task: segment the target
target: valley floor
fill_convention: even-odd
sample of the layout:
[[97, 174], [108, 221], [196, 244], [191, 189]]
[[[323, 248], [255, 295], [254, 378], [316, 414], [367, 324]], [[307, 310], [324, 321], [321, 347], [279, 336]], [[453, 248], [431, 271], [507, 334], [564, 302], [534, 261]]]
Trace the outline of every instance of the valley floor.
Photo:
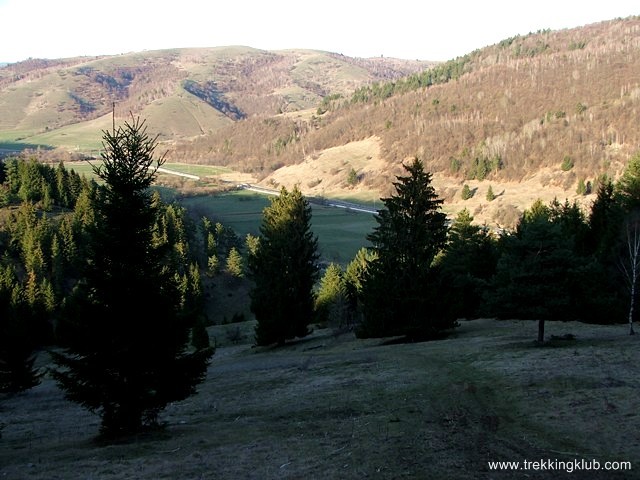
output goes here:
[[[251, 323], [211, 327], [219, 347], [210, 366], [208, 377], [196, 396], [169, 406], [162, 416], [166, 429], [107, 447], [96, 442], [99, 418], [68, 402], [50, 378], [29, 392], [0, 399], [0, 421], [3, 426], [0, 442], [0, 479], [246, 479], [443, 478], [458, 479], [523, 478], [640, 478], [640, 388], [640, 336], [628, 337], [625, 326], [597, 326], [566, 322], [547, 322], [548, 345], [535, 346], [536, 322], [479, 320], [465, 321], [449, 339], [426, 343], [386, 345], [379, 340], [357, 340], [350, 334], [333, 335], [329, 330], [318, 330], [308, 338], [277, 349], [251, 348]], [[544, 469], [490, 471], [489, 461], [545, 461]], [[594, 459], [602, 466], [600, 471], [577, 471], [571, 474], [549, 468], [562, 462], [590, 464]], [[631, 471], [604, 471], [608, 461], [631, 462]], [[575, 335], [573, 340], [560, 339], [565, 334]]]

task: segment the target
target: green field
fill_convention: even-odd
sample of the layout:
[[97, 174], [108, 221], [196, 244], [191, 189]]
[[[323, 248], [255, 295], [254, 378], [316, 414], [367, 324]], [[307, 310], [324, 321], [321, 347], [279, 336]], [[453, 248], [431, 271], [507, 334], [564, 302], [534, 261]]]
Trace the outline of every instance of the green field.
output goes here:
[[[214, 176], [226, 173], [232, 172], [232, 170], [225, 167], [206, 165], [197, 165], [181, 163], [165, 163], [162, 168], [181, 173], [196, 175], [201, 177]], [[91, 165], [99, 165], [102, 160], [97, 159], [95, 160], [91, 160], [91, 163], [85, 161], [81, 162], [69, 162], [65, 163], [65, 167], [70, 170], [75, 170], [78, 174], [86, 176], [90, 178], [96, 178]]]
[[[376, 224], [373, 214], [354, 212], [343, 209], [312, 204], [313, 215], [312, 220], [312, 227], [319, 240], [319, 247], [322, 260], [339, 263], [344, 265], [351, 261], [359, 249], [370, 244], [365, 238], [373, 229]], [[261, 222], [263, 209], [271, 203], [268, 195], [245, 191], [238, 191], [219, 195], [201, 195], [183, 198], [179, 201], [197, 217], [206, 216], [234, 229], [242, 237], [249, 233], [258, 235]], [[211, 176], [232, 171], [223, 167], [174, 163], [167, 163], [163, 167], [177, 172], [194, 174], [200, 176]], [[72, 169], [80, 174], [96, 179], [89, 162], [74, 162], [66, 164], [67, 168]], [[169, 199], [170, 192], [162, 196]], [[93, 164], [101, 162], [97, 159]]]
[[172, 163], [167, 162], [163, 166], [165, 169], [187, 174], [196, 175], [202, 177], [220, 175], [220, 174], [233, 172], [233, 170], [226, 167], [207, 165], [202, 165], [182, 163]]
[[[352, 260], [359, 249], [369, 245], [366, 237], [373, 229], [376, 224], [373, 214], [351, 212], [344, 209], [321, 206], [313, 204], [312, 229], [318, 237], [320, 253], [322, 260], [345, 264]], [[205, 215], [234, 229], [241, 237], [249, 233], [255, 235], [259, 234], [259, 229], [262, 219], [262, 210], [271, 203], [268, 196], [252, 192], [242, 191], [214, 196], [201, 196], [186, 198], [181, 201], [185, 206], [200, 217]]]
[[0, 153], [8, 152], [13, 154], [13, 152], [17, 152], [21, 151], [25, 149], [30, 149], [35, 150], [39, 148], [47, 150], [51, 148], [47, 145], [38, 144], [34, 143], [26, 143], [19, 141], [14, 140], [12, 136], [6, 135], [3, 136], [0, 132]]

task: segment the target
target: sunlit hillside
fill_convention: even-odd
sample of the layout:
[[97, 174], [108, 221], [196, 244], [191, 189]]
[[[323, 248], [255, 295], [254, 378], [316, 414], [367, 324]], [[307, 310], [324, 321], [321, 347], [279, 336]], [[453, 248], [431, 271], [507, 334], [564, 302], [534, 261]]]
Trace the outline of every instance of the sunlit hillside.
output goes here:
[[[558, 32], [545, 30], [508, 39], [438, 66], [439, 77], [426, 73], [391, 82], [382, 82], [358, 89], [353, 95], [326, 100], [310, 119], [285, 117], [266, 120], [250, 119], [177, 146], [172, 152], [178, 159], [234, 165], [252, 172], [267, 183], [297, 184], [316, 191], [342, 180], [344, 196], [353, 194], [355, 189], [387, 195], [395, 175], [401, 173], [400, 163], [415, 155], [423, 159], [434, 176], [451, 211], [467, 206], [480, 220], [510, 225], [536, 197], [578, 200], [588, 206], [592, 198], [577, 193], [579, 183], [594, 187], [602, 176], [617, 177], [632, 154], [640, 148], [640, 131], [636, 128], [640, 103], [640, 18], [631, 17]], [[365, 161], [357, 172], [361, 181], [356, 187], [346, 184], [346, 172], [323, 166], [324, 152], [370, 141], [369, 163], [378, 165], [373, 173]], [[467, 182], [476, 194], [471, 201], [462, 202], [459, 195]], [[491, 203], [484, 199], [490, 184], [498, 197]], [[291, 165], [296, 165], [297, 176], [292, 175]], [[344, 167], [351, 162], [347, 154]]]
[[[418, 155], [433, 174], [448, 213], [467, 206], [479, 221], [508, 225], [538, 196], [548, 201], [558, 196], [590, 205], [589, 193], [604, 175], [616, 178], [640, 145], [637, 121], [640, 103], [640, 17], [628, 17], [560, 31], [544, 30], [510, 38], [442, 64], [381, 58], [359, 59], [331, 53], [305, 50], [269, 51], [246, 47], [162, 50], [107, 57], [25, 61], [0, 68], [0, 148], [40, 144], [94, 154], [100, 145], [101, 130], [110, 126], [113, 103], [119, 123], [132, 113], [146, 118], [151, 134], [159, 134], [171, 161], [223, 165], [249, 174], [266, 186], [298, 184], [307, 193], [373, 200], [389, 193], [395, 176], [402, 172], [401, 162]], [[462, 201], [461, 190], [466, 183], [475, 195]], [[485, 200], [490, 185], [497, 198]], [[352, 169], [358, 181], [346, 181]], [[585, 195], [577, 189], [583, 184], [587, 187]]]
[[117, 120], [125, 118], [131, 113], [146, 118], [150, 129], [164, 142], [207, 135], [225, 126], [254, 116], [267, 117], [317, 106], [324, 96], [331, 94], [348, 94], [355, 89], [372, 81], [393, 79], [424, 69], [430, 63], [389, 59], [360, 60], [326, 52], [295, 50], [273, 52], [246, 47], [221, 47], [204, 49], [180, 49], [142, 52], [116, 56], [72, 58], [53, 61], [33, 59], [0, 68], [0, 141], [17, 142], [91, 150], [99, 146], [100, 128], [108, 124], [102, 117], [111, 116], [114, 103]]

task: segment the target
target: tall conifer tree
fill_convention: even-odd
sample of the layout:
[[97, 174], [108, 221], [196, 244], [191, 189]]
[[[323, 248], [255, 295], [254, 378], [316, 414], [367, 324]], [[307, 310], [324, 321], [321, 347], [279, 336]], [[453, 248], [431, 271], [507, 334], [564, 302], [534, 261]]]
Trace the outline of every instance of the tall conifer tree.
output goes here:
[[88, 243], [89, 254], [83, 270], [84, 276], [65, 315], [66, 321], [61, 327], [64, 333], [65, 354], [53, 354], [58, 368], [54, 375], [68, 398], [101, 415], [101, 432], [109, 437], [131, 434], [156, 424], [159, 412], [170, 402], [183, 399], [195, 392], [196, 385], [203, 380], [212, 351], [207, 348], [194, 351], [188, 350], [189, 333], [194, 321], [180, 313], [180, 298], [173, 271], [166, 266], [167, 248], [153, 243], [153, 233], [156, 211], [149, 188], [163, 159], [155, 156], [157, 138], [149, 138], [143, 121], [134, 118], [112, 133], [104, 131], [102, 164], [93, 170], [105, 183], [91, 199], [96, 220], [90, 228]]
[[274, 198], [269, 206], [264, 209], [259, 245], [255, 254], [249, 257], [249, 267], [255, 286], [251, 293], [251, 309], [257, 319], [256, 334], [257, 345], [283, 344], [286, 340], [307, 335], [314, 311], [314, 299], [313, 288], [318, 276], [317, 259], [317, 239], [311, 231], [311, 208], [296, 186], [292, 191], [282, 188], [279, 196]]
[[443, 202], [436, 194], [431, 182], [432, 175], [424, 171], [423, 163], [417, 158], [404, 167], [408, 176], [399, 176], [394, 184], [397, 193], [383, 200], [385, 206], [376, 217], [378, 225], [368, 237], [372, 244], [377, 257], [369, 266], [363, 285], [364, 320], [357, 332], [360, 337], [374, 337], [398, 335], [405, 335], [415, 339], [433, 336], [441, 330], [455, 326], [455, 322], [442, 315], [443, 311], [434, 299], [437, 284], [432, 267], [433, 260], [445, 244], [447, 234], [446, 217], [440, 210]]

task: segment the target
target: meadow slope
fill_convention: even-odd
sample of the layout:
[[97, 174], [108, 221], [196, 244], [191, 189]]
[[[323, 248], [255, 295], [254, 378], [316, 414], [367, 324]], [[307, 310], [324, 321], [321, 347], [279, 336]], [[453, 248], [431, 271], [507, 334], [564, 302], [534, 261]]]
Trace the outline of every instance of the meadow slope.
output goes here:
[[[171, 406], [160, 416], [166, 428], [113, 445], [104, 445], [96, 440], [99, 418], [68, 402], [49, 377], [29, 392], [1, 399], [0, 477], [15, 479], [135, 479], [418, 478], [488, 479], [493, 478], [585, 478], [589, 479], [638, 478], [639, 418], [640, 339], [628, 336], [624, 325], [600, 326], [550, 321], [546, 330], [550, 340], [544, 347], [534, 345], [536, 322], [483, 320], [465, 321], [449, 339], [427, 343], [391, 345], [379, 340], [357, 340], [350, 334], [333, 335], [329, 330], [317, 330], [311, 337], [277, 349], [251, 348], [251, 323], [211, 327], [219, 345], [199, 394]], [[632, 461], [632, 471], [562, 472], [554, 471], [489, 471], [488, 462], [535, 460], [588, 461]], [[566, 334], [576, 335], [574, 340], [559, 339]], [[237, 328], [238, 335], [228, 335], [228, 330]], [[38, 360], [46, 367], [46, 353]]]

